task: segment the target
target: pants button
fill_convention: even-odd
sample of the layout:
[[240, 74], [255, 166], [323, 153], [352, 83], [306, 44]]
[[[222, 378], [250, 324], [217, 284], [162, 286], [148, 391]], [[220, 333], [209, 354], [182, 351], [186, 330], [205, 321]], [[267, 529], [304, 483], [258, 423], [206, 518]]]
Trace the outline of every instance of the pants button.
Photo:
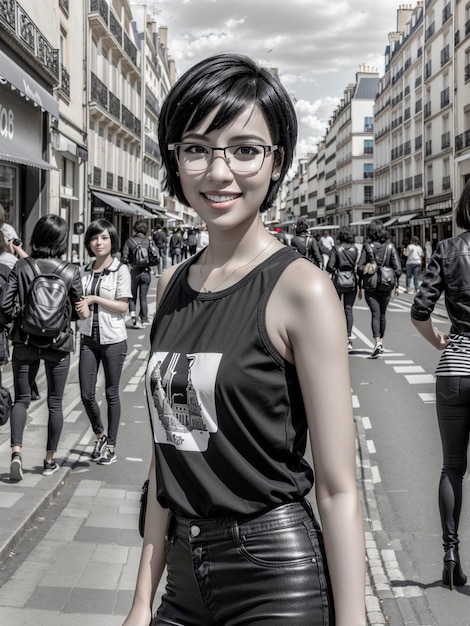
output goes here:
[[198, 537], [201, 531], [199, 526], [195, 525], [190, 527], [190, 532], [193, 537]]

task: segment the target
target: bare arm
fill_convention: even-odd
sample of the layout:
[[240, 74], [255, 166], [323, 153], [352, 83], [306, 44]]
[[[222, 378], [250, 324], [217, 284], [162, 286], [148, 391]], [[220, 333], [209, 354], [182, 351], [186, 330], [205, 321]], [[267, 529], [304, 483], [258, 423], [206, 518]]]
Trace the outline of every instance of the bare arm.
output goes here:
[[268, 313], [274, 319], [284, 317], [278, 328], [282, 336], [282, 326], [287, 329], [286, 358], [294, 360], [298, 374], [307, 415], [315, 471], [316, 495], [324, 536], [326, 553], [333, 591], [337, 626], [362, 626], [366, 624], [365, 607], [365, 548], [361, 509], [356, 486], [355, 461], [355, 435], [348, 362], [346, 328], [343, 309], [328, 275], [302, 262], [297, 262], [290, 265], [284, 273]]
[[436, 327], [433, 324], [431, 318], [424, 320], [419, 320], [411, 318], [413, 324], [423, 337], [434, 347], [439, 350], [443, 350], [449, 342], [449, 337], [447, 333], [443, 334], [440, 334]]
[[151, 464], [149, 470], [149, 484], [144, 537], [132, 608], [122, 626], [149, 626], [151, 621], [153, 600], [165, 566], [164, 550], [165, 546], [165, 531], [167, 523], [168, 511], [162, 508], [156, 498], [155, 456], [153, 450]]
[[128, 309], [128, 298], [120, 298], [116, 300], [107, 299], [100, 296], [94, 295], [87, 295], [86, 298], [89, 307], [95, 303], [101, 306], [105, 309], [111, 312], [120, 313], [125, 313]]

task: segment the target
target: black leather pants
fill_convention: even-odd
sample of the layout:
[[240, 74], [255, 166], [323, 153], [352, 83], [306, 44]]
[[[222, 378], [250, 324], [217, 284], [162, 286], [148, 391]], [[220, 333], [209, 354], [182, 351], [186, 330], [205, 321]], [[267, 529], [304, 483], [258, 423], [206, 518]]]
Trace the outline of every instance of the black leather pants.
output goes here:
[[334, 610], [321, 532], [308, 503], [304, 501], [280, 506], [254, 518], [189, 519], [170, 513], [166, 547], [166, 556], [168, 569], [166, 591], [152, 625], [203, 626], [217, 625], [222, 626], [260, 625], [269, 626], [334, 626]]

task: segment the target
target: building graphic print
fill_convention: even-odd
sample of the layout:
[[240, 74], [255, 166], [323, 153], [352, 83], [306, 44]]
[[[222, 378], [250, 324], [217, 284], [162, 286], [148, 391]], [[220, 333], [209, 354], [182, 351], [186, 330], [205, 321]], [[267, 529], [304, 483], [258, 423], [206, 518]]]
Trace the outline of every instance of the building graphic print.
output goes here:
[[222, 355], [217, 353], [169, 354], [171, 353], [153, 353], [149, 361], [146, 379], [147, 391], [155, 439], [158, 444], [170, 444], [183, 451], [206, 451], [210, 435], [218, 430], [215, 406], [215, 380]]

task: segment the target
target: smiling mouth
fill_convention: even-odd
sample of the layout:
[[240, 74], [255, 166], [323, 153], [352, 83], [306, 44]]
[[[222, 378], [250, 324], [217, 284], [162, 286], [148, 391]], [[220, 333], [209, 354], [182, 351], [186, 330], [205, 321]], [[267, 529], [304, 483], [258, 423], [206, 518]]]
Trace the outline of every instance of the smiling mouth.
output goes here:
[[211, 202], [218, 203], [230, 202], [242, 196], [240, 195], [242, 194], [230, 194], [226, 195], [212, 194], [205, 194], [201, 194]]

